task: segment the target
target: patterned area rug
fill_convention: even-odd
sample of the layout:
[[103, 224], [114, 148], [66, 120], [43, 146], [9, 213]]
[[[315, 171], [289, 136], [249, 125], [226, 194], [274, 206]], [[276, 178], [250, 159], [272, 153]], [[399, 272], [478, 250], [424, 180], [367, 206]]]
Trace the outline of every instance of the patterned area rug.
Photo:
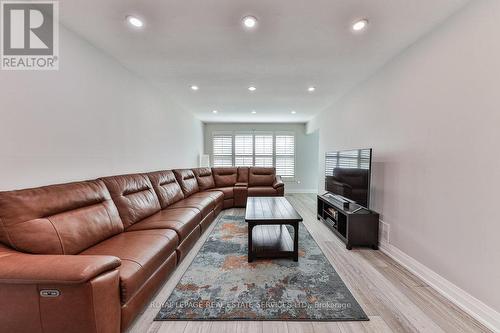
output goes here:
[[299, 240], [299, 263], [289, 260], [258, 260], [249, 264], [247, 260], [247, 226], [242, 216], [224, 216], [220, 220], [168, 299], [154, 320], [292, 320], [315, 321], [346, 321], [369, 320], [364, 312], [304, 226], [300, 225]]

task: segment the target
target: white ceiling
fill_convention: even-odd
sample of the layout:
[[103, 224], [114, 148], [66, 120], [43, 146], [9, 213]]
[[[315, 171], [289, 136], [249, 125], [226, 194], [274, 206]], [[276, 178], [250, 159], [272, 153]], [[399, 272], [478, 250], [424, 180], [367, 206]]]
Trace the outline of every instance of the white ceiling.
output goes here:
[[[306, 122], [319, 112], [332, 105], [334, 101], [393, 57], [464, 5], [469, 0], [221, 0], [60, 0], [60, 13], [62, 23], [114, 57], [125, 66], [159, 87], [172, 99], [205, 122]], [[353, 34], [350, 29], [352, 22], [365, 16], [371, 22], [363, 34]], [[145, 20], [146, 26], [140, 30], [131, 29], [125, 22], [125, 15], [137, 15]], [[259, 21], [257, 29], [248, 32], [241, 25], [241, 18], [248, 14], [256, 16]], [[254, 84], [258, 90], [251, 94], [246, 88]], [[306, 92], [309, 85], [317, 87], [314, 93]], [[190, 88], [193, 83], [201, 89], [194, 93]], [[212, 114], [213, 109], [220, 110], [217, 115]], [[297, 110], [293, 116], [290, 110]]]

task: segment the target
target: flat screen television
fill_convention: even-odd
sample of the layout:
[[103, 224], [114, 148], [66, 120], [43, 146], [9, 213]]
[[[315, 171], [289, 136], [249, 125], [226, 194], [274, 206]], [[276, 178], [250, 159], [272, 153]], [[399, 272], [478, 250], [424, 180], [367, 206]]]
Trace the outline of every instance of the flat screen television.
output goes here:
[[325, 190], [333, 194], [337, 195], [354, 202], [369, 209], [370, 197], [371, 165], [372, 153], [372, 149], [357, 149], [350, 150], [327, 152], [325, 158]]

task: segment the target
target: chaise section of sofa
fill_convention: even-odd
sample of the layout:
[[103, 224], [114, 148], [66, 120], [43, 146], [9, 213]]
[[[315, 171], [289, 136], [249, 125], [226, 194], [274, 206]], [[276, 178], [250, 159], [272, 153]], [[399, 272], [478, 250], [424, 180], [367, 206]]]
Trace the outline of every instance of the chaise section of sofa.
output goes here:
[[117, 269], [121, 263], [118, 258], [107, 256], [59, 255], [36, 255], [19, 252], [4, 246], [0, 244], [0, 310], [0, 331], [7, 332], [119, 332], [121, 311], [119, 296], [119, 273]]
[[164, 220], [162, 225], [145, 228], [136, 228], [142, 223], [160, 214], [161, 208], [159, 201], [151, 182], [145, 174], [130, 174], [101, 178], [108, 189], [116, 206], [124, 226], [124, 233], [114, 237], [86, 250], [81, 254], [106, 255], [112, 255], [122, 259], [122, 265], [120, 269], [120, 290], [122, 310], [121, 325], [122, 329], [127, 327], [168, 276], [175, 269], [178, 259], [178, 248], [183, 241], [173, 229], [168, 227], [174, 222]]
[[69, 331], [86, 332], [120, 332], [119, 269], [121, 265], [121, 260], [113, 256], [85, 256], [79, 254], [84, 250], [122, 233], [124, 229], [116, 208], [107, 189], [102, 181], [89, 181], [69, 184], [48, 186], [40, 188], [0, 193], [0, 295], [0, 326], [8, 332], [65, 332]]
[[214, 221], [216, 216], [222, 209], [223, 194], [219, 192], [214, 193], [205, 191], [201, 192], [194, 171], [190, 169], [178, 169], [173, 171], [177, 180], [180, 185], [185, 197], [185, 199], [170, 206], [168, 209], [185, 208], [192, 208], [200, 210], [202, 215], [201, 230], [203, 232], [207, 229], [210, 224]]
[[154, 229], [150, 230], [128, 231], [108, 239], [82, 252], [81, 255], [107, 256], [111, 255], [120, 258], [122, 264], [119, 268], [121, 315], [121, 325], [122, 329], [126, 328], [147, 303], [175, 268], [177, 263], [176, 248], [178, 244], [178, 239], [175, 231], [168, 229]]
[[180, 243], [177, 249], [177, 254], [179, 263], [194, 245], [201, 235], [201, 224], [203, 219], [202, 210], [190, 207], [174, 207], [174, 205], [184, 201], [185, 197], [180, 186], [175, 177], [173, 171], [166, 170], [147, 174], [159, 199], [161, 211], [140, 224], [135, 228], [155, 228], [162, 225], [175, 230], [180, 240]]

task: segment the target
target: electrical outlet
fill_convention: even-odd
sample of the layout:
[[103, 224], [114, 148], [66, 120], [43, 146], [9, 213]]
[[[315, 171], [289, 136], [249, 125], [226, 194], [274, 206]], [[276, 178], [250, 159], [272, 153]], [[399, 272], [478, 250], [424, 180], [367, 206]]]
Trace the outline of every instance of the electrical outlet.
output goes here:
[[380, 220], [379, 236], [380, 242], [381, 242], [389, 244], [390, 242], [390, 226], [388, 223], [381, 221]]

